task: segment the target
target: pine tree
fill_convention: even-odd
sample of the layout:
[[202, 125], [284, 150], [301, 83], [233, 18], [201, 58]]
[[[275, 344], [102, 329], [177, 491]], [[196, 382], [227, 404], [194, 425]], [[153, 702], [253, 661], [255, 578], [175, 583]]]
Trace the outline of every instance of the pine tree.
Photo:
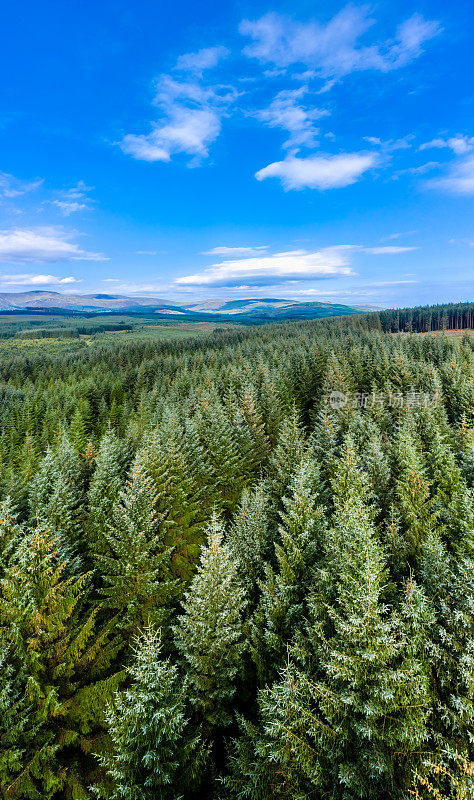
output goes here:
[[338, 510], [339, 541], [344, 547], [340, 560], [335, 596], [326, 601], [323, 586], [313, 592], [306, 635], [292, 646], [288, 663], [275, 683], [259, 695], [260, 725], [245, 726], [233, 760], [233, 777], [230, 782], [235, 796], [255, 798], [270, 796], [287, 799], [312, 795], [336, 798], [404, 798], [410, 785], [412, 768], [419, 763], [419, 750], [428, 737], [429, 693], [425, 662], [420, 651], [424, 629], [429, 623], [429, 614], [424, 594], [412, 586], [407, 596], [408, 609], [401, 614], [390, 614], [382, 601], [386, 576], [383, 554], [370, 522], [370, 514], [365, 506], [348, 502]]
[[156, 510], [157, 497], [154, 483], [136, 459], [125, 489], [119, 496], [119, 501], [113, 510], [109, 533], [105, 533], [106, 554], [97, 556], [98, 568], [103, 578], [104, 607], [111, 610], [118, 626], [129, 638], [145, 625], [154, 624], [160, 625], [165, 624], [167, 611], [176, 593], [176, 582], [171, 579], [170, 562], [170, 549], [165, 546]]
[[306, 614], [306, 600], [315, 576], [315, 567], [320, 555], [321, 541], [325, 524], [323, 511], [318, 505], [319, 474], [315, 463], [309, 456], [298, 467], [290, 483], [288, 497], [283, 498], [284, 511], [280, 514], [279, 537], [274, 546], [277, 564], [275, 570], [268, 562], [264, 565], [266, 578], [261, 583], [262, 596], [252, 622], [252, 651], [261, 682], [275, 676], [285, 660], [288, 646], [296, 632], [304, 625]]
[[244, 592], [238, 580], [237, 563], [233, 558], [229, 546], [223, 542], [223, 528], [217, 517], [213, 516], [208, 529], [208, 543], [203, 548], [200, 564], [183, 602], [184, 614], [179, 617], [179, 624], [174, 628], [176, 644], [182, 656], [190, 683], [189, 696], [195, 707], [198, 718], [202, 720], [206, 731], [225, 727], [232, 721], [232, 702], [236, 688], [236, 679], [241, 667], [241, 659], [246, 647], [242, 627], [242, 615], [245, 605]]
[[[3, 696], [9, 694], [10, 700], [2, 714], [2, 765], [1, 786], [5, 797], [41, 800], [62, 796], [84, 800], [88, 797], [87, 786], [96, 764], [89, 755], [92, 745], [104, 733], [101, 728], [105, 701], [119, 685], [122, 676], [109, 668], [115, 653], [105, 634], [97, 631], [94, 612], [88, 612], [87, 575], [76, 577], [73, 555], [68, 544], [44, 528], [38, 528], [20, 541], [15, 557], [2, 582], [2, 599], [0, 605], [0, 630], [6, 653], [4, 672], [7, 682], [2, 685]], [[9, 728], [13, 710], [18, 716], [13, 728]]]
[[284, 420], [279, 431], [277, 443], [270, 457], [268, 471], [272, 493], [279, 503], [283, 497], [287, 494], [290, 483], [295, 471], [302, 460], [305, 452], [306, 442], [301, 417], [295, 405], [293, 405], [290, 415]]
[[397, 507], [402, 525], [403, 537], [401, 541], [403, 548], [405, 563], [405, 574], [408, 574], [409, 568], [418, 566], [423, 541], [436, 525], [436, 519], [430, 495], [430, 486], [425, 473], [419, 446], [408, 422], [401, 426], [398, 432], [397, 443], [397, 460], [398, 474], [395, 488], [397, 500]]
[[474, 685], [472, 677], [474, 673], [474, 563], [471, 559], [459, 558], [453, 559], [442, 542], [439, 533], [432, 533], [423, 544], [420, 568], [420, 579], [434, 610], [435, 620], [428, 632], [426, 645], [429, 650], [434, 700], [431, 723], [436, 748], [449, 748], [470, 756], [474, 731]]
[[96, 796], [110, 800], [173, 800], [186, 797], [196, 788], [205, 754], [198, 733], [194, 732], [189, 723], [187, 703], [188, 683], [179, 678], [177, 667], [162, 657], [159, 636], [153, 628], [148, 627], [136, 641], [133, 664], [128, 668], [131, 683], [129, 688], [117, 693], [108, 708], [106, 716], [111, 742], [110, 752], [100, 757], [100, 761], [107, 774], [101, 785], [95, 789]]
[[7, 496], [4, 500], [0, 502], [0, 580], [3, 576], [10, 563], [10, 560], [18, 545], [23, 532], [21, 526], [18, 524], [14, 506], [11, 497]]
[[60, 449], [56, 450], [49, 448], [41, 462], [37, 473], [30, 486], [30, 506], [33, 517], [66, 536], [71, 544], [77, 545], [81, 538], [82, 505], [81, 466], [78, 458], [67, 440], [62, 439]]
[[10, 787], [15, 781], [23, 766], [22, 760], [26, 745], [33, 746], [37, 728], [32, 722], [31, 708], [27, 698], [24, 693], [24, 684], [8, 659], [9, 651], [6, 642], [2, 641], [0, 645], [0, 791], [3, 797], [8, 797]]
[[261, 483], [253, 490], [245, 489], [242, 495], [241, 503], [228, 530], [227, 541], [229, 547], [236, 560], [240, 583], [245, 587], [247, 596], [250, 600], [255, 601], [258, 591], [259, 582], [263, 577], [264, 573], [263, 569], [265, 561], [271, 556], [271, 543], [269, 531], [268, 506], [268, 498], [265, 492], [265, 484]]
[[145, 437], [141, 447], [137, 454], [137, 462], [140, 462], [152, 479], [156, 488], [156, 510], [159, 517], [164, 543], [172, 549], [171, 563], [173, 572], [178, 578], [188, 580], [199, 557], [200, 547], [204, 539], [204, 529], [211, 512], [206, 495], [209, 483], [206, 479], [205, 467], [201, 470], [203, 455], [198, 443], [191, 447], [189, 431], [183, 431], [173, 413], [167, 410], [159, 431], [154, 431]]
[[96, 461], [96, 467], [90, 485], [88, 493], [88, 517], [86, 529], [89, 546], [93, 554], [103, 554], [105, 547], [104, 535], [109, 531], [113, 508], [117, 501], [123, 485], [126, 460], [123, 446], [117, 438], [112, 429], [108, 429], [101, 441]]
[[200, 439], [209, 456], [213, 470], [213, 479], [215, 487], [219, 494], [220, 502], [223, 506], [232, 510], [240, 498], [242, 490], [246, 482], [245, 460], [243, 455], [239, 450], [238, 439], [235, 428], [218, 399], [211, 398], [200, 406], [199, 412], [195, 416], [195, 420], [199, 433]]

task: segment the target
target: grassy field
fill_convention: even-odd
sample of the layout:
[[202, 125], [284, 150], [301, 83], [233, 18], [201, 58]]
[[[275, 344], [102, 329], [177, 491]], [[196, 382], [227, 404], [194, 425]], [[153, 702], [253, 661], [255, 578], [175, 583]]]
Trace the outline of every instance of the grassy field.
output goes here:
[[[152, 324], [145, 324], [142, 318], [139, 322], [125, 316], [119, 320], [125, 324], [135, 323], [130, 329], [114, 330], [98, 330], [90, 326], [92, 330], [88, 331], [88, 325], [83, 324], [84, 320], [57, 318], [50, 327], [44, 324], [44, 318], [38, 327], [38, 317], [33, 318], [36, 324], [32, 325], [30, 315], [16, 319], [14, 330], [9, 319], [6, 323], [1, 315], [0, 320], [0, 355], [14, 352], [19, 354], [42, 348], [56, 353], [77, 348], [100, 346], [117, 340], [124, 341], [144, 341], [157, 342], [188, 339], [195, 337], [208, 337], [218, 327], [238, 327], [236, 326], [221, 326], [207, 322], [168, 324], [157, 324], [153, 319]], [[58, 326], [57, 319], [67, 323]], [[75, 327], [70, 326], [74, 320]], [[69, 332], [67, 322], [70, 328]]]
[[6, 322], [11, 323], [36, 322], [46, 320], [51, 320], [55, 321], [60, 320], [65, 320], [63, 315], [48, 314], [47, 316], [41, 317], [37, 314], [17, 314], [13, 315], [4, 313], [0, 313], [0, 323]]
[[118, 336], [128, 339], [145, 338], [156, 341], [187, 338], [198, 335], [208, 335], [218, 327], [235, 327], [226, 322], [214, 321], [184, 321], [157, 319], [156, 315], [109, 314], [93, 315], [27, 314], [10, 315], [0, 313], [0, 345], [3, 349], [8, 341], [10, 347], [38, 346], [42, 343], [49, 343], [63, 341], [81, 340], [90, 345], [96, 342], [104, 342]]

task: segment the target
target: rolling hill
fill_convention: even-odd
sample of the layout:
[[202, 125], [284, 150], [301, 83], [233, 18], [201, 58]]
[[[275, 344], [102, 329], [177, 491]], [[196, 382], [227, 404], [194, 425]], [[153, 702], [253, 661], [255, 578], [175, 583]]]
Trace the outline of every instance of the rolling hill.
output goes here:
[[228, 300], [210, 299], [184, 305], [175, 305], [166, 299], [147, 297], [133, 297], [111, 294], [92, 294], [88, 295], [68, 294], [52, 291], [37, 290], [17, 293], [0, 293], [0, 311], [8, 312], [31, 311], [64, 311], [74, 313], [98, 313], [122, 311], [132, 313], [144, 312], [199, 319], [207, 318], [239, 318], [248, 322], [262, 322], [295, 319], [312, 319], [321, 317], [359, 313], [366, 309], [336, 303], [312, 302], [300, 302], [279, 298], [247, 298]]

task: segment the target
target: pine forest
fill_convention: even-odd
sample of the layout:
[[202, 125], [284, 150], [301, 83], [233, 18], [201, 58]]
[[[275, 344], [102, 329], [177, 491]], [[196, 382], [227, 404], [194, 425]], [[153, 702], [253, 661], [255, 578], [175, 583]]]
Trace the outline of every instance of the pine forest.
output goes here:
[[88, 337], [4, 338], [0, 346], [0, 794], [4, 800], [271, 800], [392, 800], [474, 797], [474, 337], [470, 330], [473, 306], [467, 304], [228, 328], [162, 340], [145, 333]]

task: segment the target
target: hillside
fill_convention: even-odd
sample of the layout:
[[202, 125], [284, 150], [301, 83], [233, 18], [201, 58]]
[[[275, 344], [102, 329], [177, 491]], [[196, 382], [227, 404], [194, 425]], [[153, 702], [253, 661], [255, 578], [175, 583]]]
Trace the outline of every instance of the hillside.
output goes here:
[[166, 308], [175, 307], [165, 300], [157, 298], [132, 298], [120, 295], [102, 294], [85, 295], [73, 294], [64, 294], [59, 292], [38, 290], [33, 291], [14, 293], [0, 293], [0, 310], [22, 310], [38, 308], [70, 309], [79, 311], [110, 310], [129, 310], [135, 308], [147, 307], [156, 308], [162, 306]]
[[100, 293], [91, 295], [65, 294], [59, 292], [38, 290], [18, 293], [0, 293], [0, 311], [22, 311], [34, 309], [49, 309], [82, 312], [124, 311], [135, 312], [143, 310], [170, 315], [195, 315], [197, 319], [202, 318], [202, 314], [216, 314], [224, 316], [242, 316], [259, 321], [274, 319], [310, 319], [335, 315], [360, 313], [360, 309], [352, 306], [319, 302], [299, 302], [278, 298], [249, 298], [230, 300], [211, 299], [181, 306], [161, 298], [139, 297]]

